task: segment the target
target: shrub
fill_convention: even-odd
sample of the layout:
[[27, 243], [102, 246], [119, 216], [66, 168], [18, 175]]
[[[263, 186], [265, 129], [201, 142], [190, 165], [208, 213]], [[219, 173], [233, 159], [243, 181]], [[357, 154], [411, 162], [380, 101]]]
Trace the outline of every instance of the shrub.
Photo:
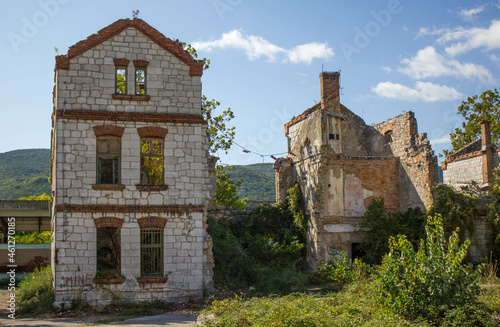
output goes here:
[[383, 198], [375, 198], [369, 205], [365, 213], [365, 219], [361, 222], [362, 227], [368, 229], [366, 237], [361, 244], [364, 255], [363, 259], [370, 264], [380, 264], [384, 255], [389, 252], [389, 237], [401, 234], [405, 235], [414, 246], [417, 246], [419, 241], [425, 235], [425, 217], [420, 209], [409, 209], [404, 213], [389, 213], [385, 207]]
[[354, 280], [362, 279], [368, 277], [372, 271], [372, 267], [361, 260], [357, 258], [351, 263], [349, 259], [342, 250], [340, 253], [331, 253], [332, 259], [327, 262], [322, 262], [314, 274], [321, 279], [320, 280], [326, 281], [337, 284], [341, 284], [348, 283]]
[[412, 245], [405, 236], [391, 237], [389, 254], [385, 256], [379, 274], [382, 283], [381, 290], [381, 300], [396, 313], [405, 317], [414, 318], [420, 316], [433, 320], [444, 317], [448, 311], [464, 306], [475, 304], [480, 291], [478, 284], [479, 270], [474, 270], [471, 264], [463, 266], [462, 262], [466, 256], [470, 241], [466, 241], [459, 246], [458, 230], [453, 233], [446, 242], [443, 221], [439, 215], [433, 218], [429, 217], [426, 228], [427, 238], [421, 241], [419, 250], [415, 252]]
[[21, 281], [17, 290], [18, 308], [20, 313], [29, 313], [34, 315], [38, 315], [50, 312], [54, 310], [52, 305], [54, 301], [54, 294], [52, 282], [52, 275], [50, 267], [45, 267], [40, 269], [36, 268], [33, 273], [28, 274], [24, 274], [25, 280]]
[[16, 245], [17, 244], [32, 244], [51, 243], [52, 232], [48, 231], [38, 232], [39, 231], [34, 231], [32, 232], [19, 232], [14, 235]]

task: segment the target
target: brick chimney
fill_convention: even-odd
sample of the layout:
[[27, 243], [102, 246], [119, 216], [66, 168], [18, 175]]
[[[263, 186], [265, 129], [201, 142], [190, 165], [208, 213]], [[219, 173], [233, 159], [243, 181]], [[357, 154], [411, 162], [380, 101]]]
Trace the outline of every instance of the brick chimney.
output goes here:
[[320, 75], [321, 99], [321, 109], [328, 109], [332, 111], [336, 111], [340, 112], [340, 98], [339, 100], [340, 83], [339, 82], [340, 72], [321, 72]]
[[482, 145], [483, 161], [482, 165], [483, 181], [486, 185], [486, 186], [490, 186], [492, 182], [493, 176], [493, 145], [491, 142], [490, 121], [481, 121]]

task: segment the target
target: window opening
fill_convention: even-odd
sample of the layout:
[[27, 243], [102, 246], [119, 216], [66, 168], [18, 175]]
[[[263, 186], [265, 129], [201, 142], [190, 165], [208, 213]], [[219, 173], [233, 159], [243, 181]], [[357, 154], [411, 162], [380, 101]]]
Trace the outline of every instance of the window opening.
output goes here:
[[159, 227], [146, 227], [141, 229], [140, 233], [141, 255], [141, 277], [163, 277], [163, 229]]
[[120, 228], [112, 227], [102, 227], [97, 229], [97, 244], [96, 248], [97, 252], [97, 274], [95, 278], [108, 279], [120, 277], [121, 269], [121, 251]]
[[146, 70], [142, 68], [140, 69], [136, 69], [136, 79], [135, 83], [136, 85], [135, 89], [136, 95], [145, 95], [146, 93]]
[[107, 137], [98, 137], [97, 142], [97, 156], [98, 160], [97, 165], [97, 184], [120, 184], [120, 155], [121, 151], [120, 148], [121, 139], [118, 137], [113, 137], [109, 136]]
[[117, 67], [116, 70], [116, 78], [115, 83], [116, 81], [116, 86], [115, 93], [118, 94], [125, 94], [127, 93], [126, 82], [126, 73], [127, 69], [124, 67]]
[[141, 185], [163, 185], [163, 144], [164, 146], [163, 140], [159, 139], [141, 139]]

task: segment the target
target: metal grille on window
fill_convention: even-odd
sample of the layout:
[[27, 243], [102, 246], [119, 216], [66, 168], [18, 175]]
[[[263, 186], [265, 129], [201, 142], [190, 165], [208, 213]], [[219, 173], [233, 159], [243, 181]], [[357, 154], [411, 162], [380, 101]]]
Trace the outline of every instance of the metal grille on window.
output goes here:
[[120, 152], [121, 142], [120, 138], [116, 137], [99, 137], [97, 140], [97, 184], [119, 184], [120, 160]]
[[147, 227], [141, 229], [140, 235], [141, 239], [141, 277], [163, 277], [163, 229], [158, 227]]
[[163, 185], [163, 140], [157, 139], [141, 139], [141, 185]]

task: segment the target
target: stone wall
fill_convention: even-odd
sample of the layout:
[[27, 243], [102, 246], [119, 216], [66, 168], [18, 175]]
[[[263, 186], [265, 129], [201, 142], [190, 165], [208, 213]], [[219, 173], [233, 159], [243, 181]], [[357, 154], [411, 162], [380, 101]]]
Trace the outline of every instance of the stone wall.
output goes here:
[[465, 160], [461, 160], [448, 163], [446, 168], [443, 172], [443, 184], [450, 185], [456, 188], [460, 188], [460, 186], [464, 186], [469, 185], [471, 181], [475, 181], [480, 184], [483, 182], [483, 178], [482, 165], [483, 160], [482, 156], [478, 156]]
[[[56, 305], [66, 305], [76, 300], [101, 305], [120, 297], [136, 300], [161, 299], [171, 301], [200, 297], [211, 287], [212, 267], [211, 241], [206, 232], [206, 211], [212, 186], [208, 168], [213, 166], [208, 157], [209, 143], [206, 131], [207, 125], [201, 113], [201, 88], [202, 62], [194, 60], [179, 44], [168, 39], [140, 19], [118, 21], [69, 48], [68, 55], [56, 57], [56, 62], [52, 143], [52, 181], [53, 195], [52, 226], [55, 236], [52, 245], [52, 261]], [[95, 279], [97, 270], [97, 227], [119, 228], [121, 244], [121, 278], [110, 280]], [[100, 184], [97, 175], [97, 137], [111, 135], [119, 138], [119, 183]], [[162, 276], [149, 277], [141, 273], [141, 245], [141, 228], [162, 228]], [[162, 170], [163, 180], [153, 185], [141, 179], [141, 138], [154, 138], [163, 141]], [[117, 65], [127, 67], [126, 81], [127, 89], [126, 94], [115, 94], [115, 77]], [[146, 92], [142, 96], [135, 93], [135, 67], [146, 67]]]

